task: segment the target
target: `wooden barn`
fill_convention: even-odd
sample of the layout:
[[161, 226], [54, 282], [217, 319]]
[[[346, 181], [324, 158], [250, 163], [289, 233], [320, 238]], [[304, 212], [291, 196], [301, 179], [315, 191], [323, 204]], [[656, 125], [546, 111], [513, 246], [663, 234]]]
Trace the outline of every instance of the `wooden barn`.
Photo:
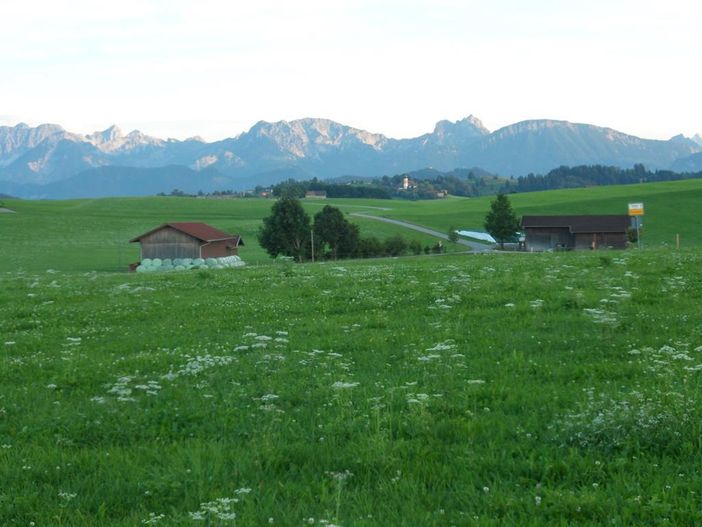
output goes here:
[[626, 215], [580, 215], [576, 216], [523, 216], [521, 224], [525, 235], [526, 251], [565, 250], [598, 249], [608, 248], [622, 249], [626, 248], [627, 240], [627, 232], [630, 225], [630, 218]]
[[141, 245], [141, 260], [148, 258], [172, 259], [177, 258], [214, 258], [238, 255], [238, 247], [245, 245], [240, 236], [226, 233], [204, 223], [188, 222], [186, 223], [166, 223], [130, 240], [130, 244], [138, 241]]

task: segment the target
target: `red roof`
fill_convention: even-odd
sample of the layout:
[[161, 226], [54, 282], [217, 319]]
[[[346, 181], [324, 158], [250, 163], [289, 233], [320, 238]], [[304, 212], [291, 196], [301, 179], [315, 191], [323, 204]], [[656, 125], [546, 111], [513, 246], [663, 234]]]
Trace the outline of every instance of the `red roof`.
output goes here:
[[165, 227], [169, 227], [184, 233], [203, 242], [209, 242], [227, 240], [233, 240], [233, 246], [244, 245], [239, 235], [232, 235], [219, 230], [207, 224], [199, 222], [174, 222], [164, 224], [130, 240], [130, 242], [135, 242], [139, 241], [144, 237]]

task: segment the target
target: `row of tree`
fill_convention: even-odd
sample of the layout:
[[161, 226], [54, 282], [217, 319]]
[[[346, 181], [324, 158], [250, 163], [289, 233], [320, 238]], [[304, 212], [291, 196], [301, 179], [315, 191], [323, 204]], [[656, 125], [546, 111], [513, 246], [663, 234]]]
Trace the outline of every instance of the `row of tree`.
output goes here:
[[[451, 195], [472, 197], [501, 193], [505, 194], [571, 188], [652, 182], [671, 181], [685, 179], [702, 178], [702, 172], [682, 173], [665, 170], [649, 171], [641, 164], [637, 164], [627, 169], [614, 166], [598, 165], [562, 166], [554, 169], [545, 174], [529, 174], [523, 177], [502, 177], [485, 172], [476, 173], [479, 169], [458, 169], [448, 172], [441, 172], [427, 169], [405, 174], [362, 180], [351, 183], [327, 183], [314, 179], [307, 181], [288, 180], [273, 187], [276, 196], [290, 195], [303, 198], [307, 190], [325, 190], [329, 197], [397, 198], [414, 200], [425, 199], [435, 199], [439, 192], [447, 191]], [[401, 189], [404, 176], [411, 178], [412, 186], [408, 189]]]
[[[361, 238], [359, 226], [349, 222], [338, 208], [327, 205], [311, 219], [296, 197], [286, 196], [276, 201], [272, 206], [271, 215], [265, 218], [258, 234], [259, 243], [271, 257], [285, 256], [292, 257], [301, 262], [307, 259], [317, 259], [362, 258], [389, 256], [399, 256], [409, 252], [413, 254], [443, 252], [443, 246], [440, 241], [433, 246], [423, 247], [417, 240], [407, 241], [399, 234], [382, 241], [372, 236]], [[512, 240], [520, 228], [520, 221], [512, 209], [510, 201], [505, 194], [499, 193], [492, 202], [484, 223], [485, 228], [504, 248], [504, 242]], [[453, 227], [449, 232], [449, 240], [457, 242], [457, 235]]]
[[[359, 180], [343, 183], [326, 182], [315, 179], [300, 181], [289, 179], [272, 186], [273, 195], [277, 197], [289, 196], [303, 199], [308, 191], [324, 191], [329, 198], [405, 199], [412, 200], [436, 199], [438, 194], [445, 192], [452, 195], [469, 197], [495, 194], [509, 181], [505, 178], [491, 175], [475, 175], [473, 171], [456, 170], [450, 173], [438, 173], [427, 176], [413, 173], [379, 177], [368, 180]], [[412, 182], [411, 188], [403, 188], [403, 177], [409, 177]]]
[[349, 222], [338, 208], [327, 205], [311, 219], [296, 197], [286, 196], [273, 203], [270, 216], [263, 219], [263, 225], [258, 234], [259, 243], [271, 257], [284, 256], [294, 257], [298, 262], [314, 258], [320, 259], [363, 258], [390, 256], [398, 256], [408, 253], [419, 254], [423, 252], [440, 252], [444, 249], [441, 243], [424, 248], [416, 239], [409, 242], [399, 235], [394, 236], [382, 241], [373, 236], [361, 237], [359, 227], [355, 224]]
[[286, 196], [298, 198], [304, 197], [308, 191], [326, 192], [327, 197], [334, 198], [356, 198], [379, 199], [390, 199], [392, 196], [388, 190], [375, 183], [365, 183], [361, 182], [351, 183], [334, 183], [321, 181], [315, 177], [311, 180], [301, 181], [290, 179], [277, 184], [272, 187], [274, 196], [281, 197]]
[[690, 173], [680, 173], [667, 170], [648, 171], [643, 164], [635, 164], [631, 169], [623, 169], [615, 166], [595, 165], [586, 165], [570, 167], [564, 166], [554, 169], [544, 175], [529, 174], [523, 177], [511, 178], [505, 182], [499, 192], [506, 193], [511, 193], [584, 187], [668, 181], [702, 178], [702, 172]]

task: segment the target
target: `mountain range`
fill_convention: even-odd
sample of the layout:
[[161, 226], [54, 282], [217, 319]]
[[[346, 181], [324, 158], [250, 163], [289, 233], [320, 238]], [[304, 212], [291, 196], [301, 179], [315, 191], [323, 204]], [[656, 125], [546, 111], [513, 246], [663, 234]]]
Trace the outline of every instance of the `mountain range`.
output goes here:
[[220, 141], [208, 142], [196, 137], [184, 140], [154, 138], [137, 131], [124, 134], [116, 126], [87, 135], [72, 133], [57, 125], [47, 123], [33, 128], [25, 124], [0, 127], [0, 192], [23, 197], [45, 198], [90, 197], [113, 195], [145, 195], [177, 188], [188, 192], [250, 188], [256, 185], [269, 185], [288, 178], [333, 178], [341, 176], [372, 177], [402, 173], [429, 167], [446, 172], [459, 167], [476, 167], [505, 176], [522, 176], [531, 173], [543, 173], [562, 165], [600, 164], [627, 167], [640, 162], [650, 169], [702, 171], [702, 137], [687, 138], [680, 135], [665, 141], [644, 139], [599, 126], [552, 120], [523, 121], [491, 132], [474, 115], [455, 122], [439, 121], [431, 133], [408, 139], [394, 139], [341, 124], [330, 120], [309, 118], [271, 123], [260, 121], [245, 133]]

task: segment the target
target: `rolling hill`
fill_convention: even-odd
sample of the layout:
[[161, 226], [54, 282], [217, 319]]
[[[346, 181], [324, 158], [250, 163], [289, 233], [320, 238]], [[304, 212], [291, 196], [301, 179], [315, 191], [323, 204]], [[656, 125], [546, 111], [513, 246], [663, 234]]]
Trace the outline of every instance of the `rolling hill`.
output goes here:
[[[166, 197], [114, 198], [55, 201], [5, 200], [5, 204], [18, 213], [0, 217], [3, 235], [0, 239], [0, 271], [15, 269], [42, 270], [46, 269], [120, 271], [129, 263], [138, 259], [138, 248], [126, 241], [143, 232], [167, 221], [205, 221], [223, 230], [240, 234], [247, 244], [240, 253], [247, 263], [265, 263], [271, 261], [257, 243], [256, 234], [263, 218], [269, 214], [272, 201], [263, 199], [236, 199], [222, 200]], [[526, 193], [509, 196], [517, 214], [625, 214], [628, 202], [643, 202], [645, 206], [643, 240], [646, 247], [674, 246], [676, 233], [680, 235], [683, 247], [702, 247], [702, 233], [697, 227], [696, 209], [702, 200], [702, 180], [685, 180], [672, 182]], [[311, 216], [325, 205], [337, 206], [347, 213], [359, 212], [407, 221], [446, 233], [451, 228], [481, 231], [491, 197], [423, 201], [339, 199], [303, 201]], [[410, 231], [368, 220], [351, 219], [361, 225], [363, 235], [373, 234], [382, 237], [398, 232], [409, 238], [417, 236]], [[432, 238], [419, 236], [424, 245]]]

